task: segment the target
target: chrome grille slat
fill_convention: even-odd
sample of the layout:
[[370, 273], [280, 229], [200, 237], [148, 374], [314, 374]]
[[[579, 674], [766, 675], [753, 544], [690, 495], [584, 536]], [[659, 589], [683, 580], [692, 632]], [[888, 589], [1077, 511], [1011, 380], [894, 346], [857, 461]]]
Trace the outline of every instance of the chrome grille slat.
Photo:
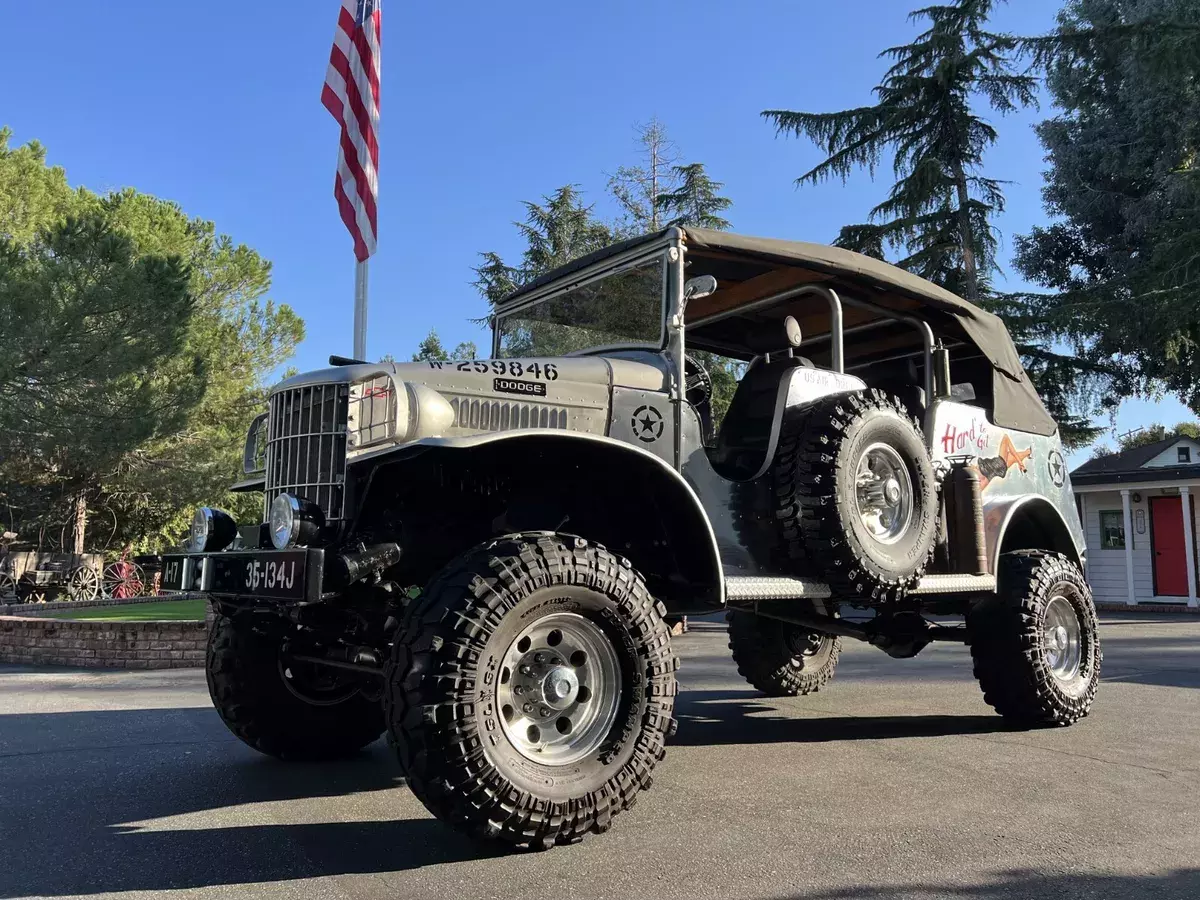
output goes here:
[[348, 399], [348, 388], [343, 385], [326, 383], [277, 392], [270, 400], [268, 425], [266, 491], [264, 517], [268, 514], [270, 502], [282, 491], [313, 501], [320, 506], [329, 520], [340, 520], [345, 516], [345, 453]]

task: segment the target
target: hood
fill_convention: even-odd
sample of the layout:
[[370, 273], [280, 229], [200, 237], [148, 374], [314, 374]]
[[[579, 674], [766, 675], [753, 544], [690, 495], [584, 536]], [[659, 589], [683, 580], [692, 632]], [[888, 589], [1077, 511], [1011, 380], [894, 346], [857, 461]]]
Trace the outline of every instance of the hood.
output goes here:
[[453, 410], [451, 423], [441, 436], [456, 436], [530, 428], [548, 428], [596, 434], [606, 434], [612, 386], [661, 391], [666, 390], [668, 378], [662, 356], [651, 353], [622, 351], [620, 356], [575, 356], [571, 357], [357, 364], [316, 370], [291, 377], [275, 387], [273, 391], [288, 390], [322, 384], [355, 384], [386, 373], [403, 383], [436, 392]]

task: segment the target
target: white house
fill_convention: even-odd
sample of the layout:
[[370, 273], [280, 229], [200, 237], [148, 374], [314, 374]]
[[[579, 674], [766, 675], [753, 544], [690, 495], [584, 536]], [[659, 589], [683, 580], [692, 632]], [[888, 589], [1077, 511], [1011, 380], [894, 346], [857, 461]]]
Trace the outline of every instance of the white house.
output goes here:
[[1197, 607], [1197, 539], [1196, 494], [1200, 493], [1200, 442], [1184, 437], [1171, 437], [1152, 444], [1086, 462], [1070, 474], [1087, 537], [1087, 575], [1097, 602], [1137, 604], [1177, 604]]

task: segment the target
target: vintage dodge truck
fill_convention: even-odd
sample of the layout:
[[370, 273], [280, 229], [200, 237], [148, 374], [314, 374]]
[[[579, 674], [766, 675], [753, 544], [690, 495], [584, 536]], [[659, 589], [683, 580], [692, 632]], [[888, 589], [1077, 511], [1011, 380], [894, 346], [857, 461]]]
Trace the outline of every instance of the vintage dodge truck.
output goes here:
[[[262, 522], [238, 523], [216, 508], [197, 510], [186, 552], [164, 560], [164, 587], [207, 594], [217, 611], [206, 661], [211, 698], [233, 734], [264, 753], [287, 759], [330, 758], [355, 751], [387, 732], [410, 788], [435, 815], [471, 834], [544, 848], [601, 831], [646, 788], [674, 730], [677, 661], [664, 617], [727, 610], [733, 659], [750, 684], [774, 696], [810, 693], [832, 678], [843, 637], [867, 641], [895, 657], [911, 657], [937, 639], [968, 643], [985, 698], [1003, 717], [1028, 726], [1070, 724], [1088, 713], [1097, 688], [1101, 656], [1092, 597], [1083, 576], [1084, 542], [1057, 433], [1000, 319], [907, 272], [839, 248], [673, 228], [611, 246], [527, 284], [494, 309], [491, 359], [397, 364], [344, 361], [279, 383], [247, 439], [243, 490], [264, 492]], [[711, 353], [732, 361], [741, 378], [719, 424], [712, 410]]]

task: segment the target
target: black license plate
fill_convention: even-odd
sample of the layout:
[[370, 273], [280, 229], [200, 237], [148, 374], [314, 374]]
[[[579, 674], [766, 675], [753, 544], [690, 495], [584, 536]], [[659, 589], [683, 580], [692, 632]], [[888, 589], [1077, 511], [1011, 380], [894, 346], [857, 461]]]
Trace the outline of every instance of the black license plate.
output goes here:
[[207, 589], [214, 593], [246, 595], [300, 600], [305, 599], [307, 550], [271, 551], [210, 557], [211, 572]]
[[[160, 586], [162, 590], [171, 591], [182, 591], [191, 589], [191, 585], [185, 585], [185, 577], [189, 568], [188, 558], [184, 556], [167, 556], [163, 558]], [[199, 560], [194, 564], [199, 566]]]

